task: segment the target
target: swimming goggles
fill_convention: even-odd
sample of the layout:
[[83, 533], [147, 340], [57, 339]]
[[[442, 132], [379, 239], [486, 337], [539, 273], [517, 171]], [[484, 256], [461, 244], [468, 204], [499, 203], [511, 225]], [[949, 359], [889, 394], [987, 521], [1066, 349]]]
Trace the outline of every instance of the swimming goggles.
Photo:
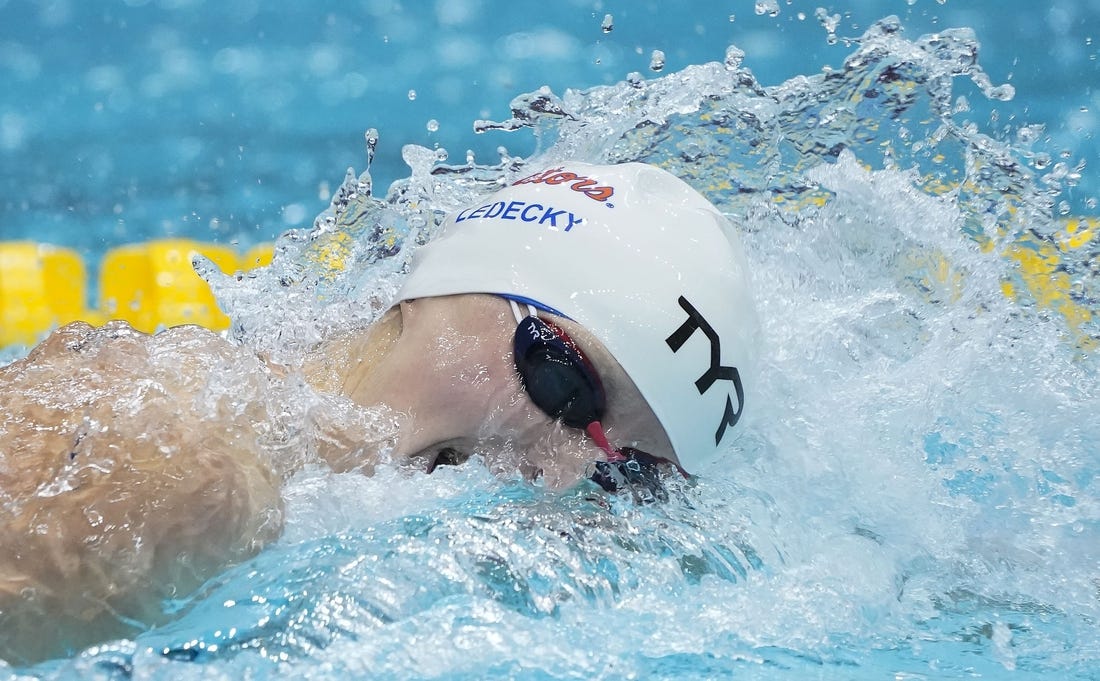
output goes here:
[[562, 328], [550, 321], [539, 318], [535, 307], [527, 305], [527, 315], [523, 315], [517, 302], [509, 299], [517, 324], [514, 339], [515, 364], [525, 391], [540, 410], [569, 427], [583, 430], [607, 456], [607, 461], [596, 462], [592, 480], [609, 492], [614, 492], [624, 485], [646, 487], [657, 500], [668, 498], [659, 478], [658, 465], [671, 463], [686, 479], [689, 475], [674, 461], [654, 456], [631, 447], [615, 448], [611, 446], [601, 423], [606, 407], [606, 394], [595, 367], [580, 348]]

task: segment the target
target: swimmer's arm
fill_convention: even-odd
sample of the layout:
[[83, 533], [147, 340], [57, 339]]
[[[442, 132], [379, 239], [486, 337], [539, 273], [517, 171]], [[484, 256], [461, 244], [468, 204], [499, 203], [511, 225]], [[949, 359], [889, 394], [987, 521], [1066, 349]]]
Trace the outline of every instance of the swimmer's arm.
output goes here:
[[205, 393], [216, 370], [239, 359], [222, 339], [197, 329], [173, 330], [155, 339], [126, 329], [107, 332], [77, 324], [60, 330], [24, 359], [0, 370], [0, 660], [31, 661], [114, 637], [131, 635], [164, 619], [162, 601], [181, 598], [229, 564], [248, 558], [279, 535], [283, 523], [279, 480], [245, 423], [255, 416], [250, 409]]

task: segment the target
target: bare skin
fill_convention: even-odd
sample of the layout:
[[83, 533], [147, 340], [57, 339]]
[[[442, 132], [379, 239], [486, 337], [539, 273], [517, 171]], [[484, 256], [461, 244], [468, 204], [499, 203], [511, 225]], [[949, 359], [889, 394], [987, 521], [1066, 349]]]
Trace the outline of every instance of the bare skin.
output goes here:
[[[520, 385], [511, 356], [515, 321], [505, 300], [485, 294], [411, 300], [396, 306], [372, 327], [327, 340], [311, 354], [303, 368], [271, 367], [247, 351], [197, 327], [179, 327], [148, 337], [119, 322], [97, 329], [77, 323], [58, 330], [22, 360], [0, 369], [0, 658], [21, 664], [115, 637], [130, 636], [162, 619], [159, 600], [183, 596], [228, 565], [248, 558], [279, 536], [283, 525], [281, 485], [305, 463], [323, 463], [337, 471], [360, 470], [368, 475], [382, 458], [428, 469], [443, 449], [480, 454], [493, 470], [507, 475], [518, 471], [555, 489], [574, 485], [603, 454], [579, 432], [554, 422], [534, 406]], [[631, 381], [595, 338], [568, 320], [557, 320], [588, 354], [603, 379], [608, 396], [607, 431], [612, 442], [672, 458], [671, 444]]]
[[56, 625], [67, 645], [79, 645], [130, 632], [123, 619], [156, 622], [156, 600], [193, 589], [218, 566], [246, 557], [277, 536], [281, 525], [281, 504], [273, 468], [260, 462], [251, 430], [258, 415], [250, 404], [240, 416], [218, 406], [205, 414], [200, 395], [210, 370], [231, 357], [232, 348], [200, 329], [185, 326], [151, 338], [120, 324], [100, 333], [81, 323], [60, 329], [24, 359], [5, 368], [0, 376], [3, 405], [0, 425], [0, 652], [12, 661], [23, 661], [58, 652], [43, 624]]
[[[402, 420], [394, 454], [399, 460], [417, 458], [429, 465], [444, 447], [483, 454], [491, 468], [505, 474], [519, 469], [529, 478], [542, 478], [551, 488], [567, 488], [583, 478], [589, 465], [603, 454], [582, 432], [561, 426], [535, 406], [524, 391], [514, 368], [513, 340], [516, 324], [507, 301], [488, 295], [463, 295], [407, 301], [396, 307], [366, 333], [350, 334], [324, 343], [305, 366], [306, 375], [322, 391], [342, 394], [361, 405], [383, 404], [409, 417]], [[566, 330], [593, 362], [608, 394], [608, 411], [603, 422], [611, 441], [619, 446], [630, 445], [669, 459], [674, 458], [669, 441], [631, 380], [598, 341], [583, 328], [569, 320], [547, 315]]]

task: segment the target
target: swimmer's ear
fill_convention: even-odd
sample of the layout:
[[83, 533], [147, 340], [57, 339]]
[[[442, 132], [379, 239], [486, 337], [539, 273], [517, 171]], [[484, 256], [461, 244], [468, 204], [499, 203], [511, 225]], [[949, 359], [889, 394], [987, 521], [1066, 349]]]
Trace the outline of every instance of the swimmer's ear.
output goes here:
[[427, 473], [431, 474], [438, 466], [443, 465], [455, 466], [463, 464], [470, 457], [469, 453], [460, 452], [450, 447], [447, 447], [440, 450], [435, 457], [427, 467]]

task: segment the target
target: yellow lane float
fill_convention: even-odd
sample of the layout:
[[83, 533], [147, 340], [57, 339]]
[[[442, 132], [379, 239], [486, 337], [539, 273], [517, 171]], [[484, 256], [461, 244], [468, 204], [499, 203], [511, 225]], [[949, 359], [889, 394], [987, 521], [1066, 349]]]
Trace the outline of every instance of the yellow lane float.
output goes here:
[[[239, 256], [230, 247], [183, 239], [165, 239], [114, 248], [105, 253], [100, 270], [97, 307], [86, 308], [87, 270], [81, 256], [73, 249], [30, 242], [0, 242], [0, 346], [34, 344], [54, 328], [79, 319], [97, 325], [109, 319], [124, 319], [141, 331], [154, 332], [157, 328], [190, 323], [216, 330], [227, 329], [229, 319], [220, 311], [209, 288], [191, 267], [192, 254], [201, 253], [227, 273], [265, 266], [272, 261], [273, 245], [261, 244]], [[1003, 293], [1012, 299], [1021, 295], [1018, 282], [1039, 306], [1056, 311], [1064, 318], [1077, 346], [1091, 350], [1096, 342], [1079, 331], [1097, 313], [1070, 297], [1071, 281], [1057, 266], [1066, 252], [1091, 245], [1100, 231], [1100, 220], [1093, 218], [1071, 218], [1052, 242], [1042, 241], [1026, 232], [1007, 248], [1006, 255], [1018, 264], [1018, 280], [1002, 282]], [[947, 264], [929, 274], [936, 280], [934, 289], [959, 285]]]
[[44, 331], [86, 316], [86, 273], [83, 261], [77, 253], [70, 249], [29, 242], [0, 243], [0, 346], [15, 344], [31, 344], [38, 340]]
[[58, 326], [77, 320], [100, 324], [109, 319], [124, 319], [141, 331], [152, 332], [161, 327], [192, 323], [218, 330], [228, 327], [228, 319], [219, 309], [209, 288], [193, 270], [191, 260], [194, 253], [201, 253], [227, 273], [269, 265], [273, 247], [269, 244], [256, 246], [240, 257], [226, 246], [181, 239], [165, 239], [111, 249], [104, 255], [99, 277], [99, 301], [95, 309], [87, 308], [87, 270], [80, 255], [72, 249], [29, 242], [0, 242], [0, 347], [16, 344], [32, 345]]

